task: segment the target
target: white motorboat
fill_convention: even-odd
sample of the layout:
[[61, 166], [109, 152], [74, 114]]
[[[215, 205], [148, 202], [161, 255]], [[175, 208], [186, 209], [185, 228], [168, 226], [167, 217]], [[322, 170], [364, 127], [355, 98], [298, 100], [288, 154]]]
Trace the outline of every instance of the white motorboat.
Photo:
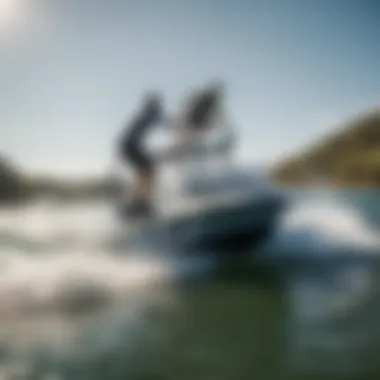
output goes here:
[[150, 248], [184, 252], [191, 252], [236, 253], [251, 249], [267, 239], [275, 228], [280, 216], [287, 204], [286, 195], [279, 189], [270, 183], [266, 176], [253, 170], [243, 169], [231, 166], [227, 169], [223, 165], [218, 169], [208, 170], [203, 166], [201, 170], [184, 171], [183, 181], [174, 180], [174, 189], [163, 188], [157, 201], [157, 212], [154, 217], [141, 219], [125, 219], [128, 225], [128, 239], [134, 243]]

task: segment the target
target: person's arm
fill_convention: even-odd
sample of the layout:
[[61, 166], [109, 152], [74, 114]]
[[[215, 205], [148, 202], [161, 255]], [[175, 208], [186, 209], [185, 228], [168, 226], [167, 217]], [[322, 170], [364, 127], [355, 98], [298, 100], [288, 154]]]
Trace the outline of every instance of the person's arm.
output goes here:
[[171, 146], [167, 147], [164, 152], [159, 152], [155, 155], [155, 159], [161, 161], [169, 161], [180, 160], [195, 154], [198, 149], [202, 149], [201, 144], [202, 140], [201, 136], [193, 133], [186, 128], [182, 129], [181, 127], [177, 125], [178, 128], [176, 132], [180, 133], [174, 140]]
[[180, 160], [189, 155], [189, 151], [190, 149], [189, 145], [183, 144], [175, 144], [164, 150], [166, 151], [156, 153], [154, 156], [156, 161], [164, 162]]
[[171, 132], [176, 130], [177, 128], [178, 130], [178, 120], [172, 115], [164, 115], [161, 119], [161, 121], [160, 121], [163, 127], [167, 130]]
[[177, 124], [179, 133], [179, 140], [165, 152], [161, 153], [159, 159], [166, 160], [174, 160], [182, 158], [192, 154], [199, 149], [204, 153], [206, 151], [210, 154], [229, 154], [234, 148], [236, 144], [236, 132], [231, 122], [227, 122], [227, 118], [221, 113], [216, 115], [210, 124], [209, 129], [217, 136], [211, 136], [211, 141], [207, 144], [207, 131], [205, 136], [204, 131], [199, 132], [195, 132], [184, 125]]

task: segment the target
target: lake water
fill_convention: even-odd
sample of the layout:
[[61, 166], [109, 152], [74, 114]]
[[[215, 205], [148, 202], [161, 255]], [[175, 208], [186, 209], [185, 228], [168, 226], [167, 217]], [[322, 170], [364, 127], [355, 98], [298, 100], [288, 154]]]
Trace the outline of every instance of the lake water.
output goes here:
[[153, 252], [113, 251], [111, 244], [121, 236], [122, 230], [106, 205], [61, 205], [47, 201], [20, 210], [4, 209], [0, 212], [0, 379], [156, 380], [331, 379], [380, 379], [380, 260], [380, 190], [335, 192], [319, 189], [293, 193], [293, 203], [273, 237], [251, 255], [250, 260], [241, 267], [221, 268], [206, 257], [160, 256]]

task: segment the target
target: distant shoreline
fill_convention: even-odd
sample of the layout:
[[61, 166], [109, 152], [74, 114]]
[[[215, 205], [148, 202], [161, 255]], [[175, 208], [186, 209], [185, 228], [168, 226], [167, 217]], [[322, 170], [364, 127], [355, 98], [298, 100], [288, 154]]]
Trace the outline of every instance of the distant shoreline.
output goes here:
[[58, 201], [92, 200], [93, 199], [106, 199], [111, 197], [120, 192], [122, 187], [125, 188], [125, 184], [118, 183], [114, 178], [98, 178], [91, 180], [68, 180], [44, 177], [40, 178], [31, 176], [16, 167], [3, 157], [0, 157], [0, 205], [21, 205], [42, 197], [50, 197]]
[[272, 168], [271, 175], [276, 181], [283, 184], [312, 185], [315, 178], [321, 178], [332, 186], [340, 188], [353, 187], [380, 187], [380, 108], [360, 116], [341, 126], [337, 131], [313, 144], [309, 147], [278, 164]]

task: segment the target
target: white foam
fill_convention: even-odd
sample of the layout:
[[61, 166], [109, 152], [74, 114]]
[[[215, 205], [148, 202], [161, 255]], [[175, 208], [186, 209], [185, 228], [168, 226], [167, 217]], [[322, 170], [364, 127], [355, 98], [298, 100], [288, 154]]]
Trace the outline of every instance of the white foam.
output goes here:
[[[75, 205], [41, 204], [24, 209], [3, 211], [0, 214], [0, 236], [6, 232], [15, 236], [26, 237], [30, 242], [37, 241], [46, 249], [37, 254], [30, 254], [26, 243], [22, 246], [0, 246], [0, 310], [23, 308], [22, 304], [51, 305], [58, 301], [60, 294], [74, 293], [77, 286], [78, 294], [89, 292], [93, 298], [95, 292], [107, 299], [114, 299], [128, 293], [133, 288], [152, 285], [157, 281], [172, 281], [177, 274], [187, 276], [210, 269], [207, 260], [191, 262], [182, 257], [175, 260], [148, 254], [146, 261], [140, 252], [137, 257], [128, 252], [118, 257], [108, 250], [101, 244], [113, 234], [118, 227], [107, 205], [85, 205], [81, 206]], [[313, 255], [345, 253], [355, 250], [361, 253], [368, 251], [380, 253], [380, 240], [378, 232], [371, 230], [357, 211], [330, 201], [320, 201], [298, 203], [285, 217], [278, 232], [262, 251], [263, 254], [292, 254]], [[59, 245], [56, 241], [64, 236], [71, 238], [71, 245]]]
[[41, 202], [24, 208], [3, 210], [0, 211], [0, 238], [6, 236], [14, 238], [19, 238], [23, 240], [28, 240], [32, 243], [55, 243], [59, 241], [77, 241], [77, 240], [97, 242], [107, 236], [118, 228], [115, 218], [113, 217], [111, 208], [105, 204], [89, 204], [85, 205], [71, 204], [65, 204]]
[[[3, 211], [0, 215], [0, 314], [13, 315], [24, 312], [25, 308], [36, 310], [52, 310], [63, 307], [62, 303], [72, 304], [81, 299], [86, 303], [86, 298], [93, 300], [113, 301], [141, 293], [158, 284], [170, 284], [179, 273], [186, 277], [202, 271], [206, 266], [203, 259], [197, 262], [182, 261], [149, 252], [120, 251], [117, 255], [107, 244], [118, 236], [119, 229], [109, 207], [105, 205], [81, 205], [60, 205], [43, 203], [25, 209]], [[10, 244], [1, 239], [5, 232], [14, 238]], [[70, 244], [58, 244], [64, 236]], [[15, 244], [20, 237], [24, 244]], [[36, 242], [39, 249], [34, 249]]]
[[57, 251], [50, 255], [29, 255], [19, 252], [8, 252], [4, 257], [0, 280], [0, 314], [7, 315], [13, 315], [31, 309], [37, 311], [63, 309], [82, 302], [92, 308], [93, 304], [98, 305], [133, 296], [134, 292], [145, 292], [151, 287], [161, 284], [170, 283], [173, 273], [172, 269], [168, 263], [150, 258], [149, 260], [133, 257], [127, 258], [113, 255], [102, 252], [71, 251]]
[[348, 253], [357, 252], [361, 254], [365, 252], [380, 253], [380, 234], [364, 220], [363, 216], [355, 209], [344, 204], [340, 203], [335, 200], [323, 199], [318, 199], [310, 201], [309, 200], [297, 203], [284, 217], [280, 226], [273, 238], [264, 248], [262, 254], [274, 255], [300, 254], [312, 256], [323, 254], [334, 255], [338, 253], [344, 254]]

